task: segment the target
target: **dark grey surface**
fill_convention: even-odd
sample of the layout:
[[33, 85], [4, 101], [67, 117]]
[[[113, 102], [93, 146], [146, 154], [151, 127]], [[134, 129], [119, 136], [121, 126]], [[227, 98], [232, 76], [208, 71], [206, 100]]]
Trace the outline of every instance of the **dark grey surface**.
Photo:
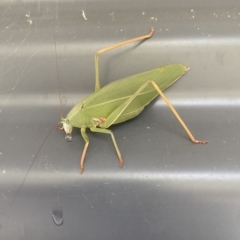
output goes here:
[[[0, 2], [0, 76], [0, 124], [1, 128], [0, 149], [0, 240], [11, 239], [153, 239], [207, 239], [240, 239], [240, 196], [239, 151], [240, 57], [239, 38], [240, 28], [240, 10], [239, 1], [83, 1], [5, 1]], [[125, 161], [124, 169], [119, 169], [115, 150], [109, 137], [102, 134], [89, 133], [90, 145], [87, 155], [84, 175], [78, 174], [79, 159], [84, 143], [77, 128], [74, 132], [74, 141], [70, 143], [64, 142], [64, 133], [55, 129], [50, 135], [33, 163], [35, 157], [49, 131], [59, 120], [59, 104], [57, 88], [53, 32], [56, 31], [57, 49], [64, 115], [73, 105], [94, 90], [94, 52], [111, 44], [148, 33], [151, 26], [155, 28], [154, 37], [141, 44], [133, 44], [105, 54], [100, 59], [101, 82], [102, 86], [116, 79], [163, 65], [182, 62], [191, 68], [189, 72], [165, 92], [196, 137], [210, 140], [208, 145], [194, 145], [188, 139], [184, 131], [161, 99], [155, 101], [136, 119], [111, 128], [114, 132]], [[24, 179], [32, 163], [32, 167], [24, 183]], [[81, 15], [84, 9], [87, 20]]]

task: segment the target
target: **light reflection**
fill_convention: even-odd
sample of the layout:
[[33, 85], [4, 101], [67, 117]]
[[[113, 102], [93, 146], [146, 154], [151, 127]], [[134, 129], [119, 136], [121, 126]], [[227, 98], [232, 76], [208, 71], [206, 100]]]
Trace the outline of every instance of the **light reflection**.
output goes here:
[[[108, 171], [100, 171], [102, 170], [92, 172], [86, 168], [84, 173], [80, 174], [79, 172], [74, 170], [73, 172], [67, 171], [41, 171], [31, 170], [27, 177], [26, 182], [31, 183], [35, 185], [39, 183], [43, 184], [45, 182], [54, 181], [63, 183], [64, 181], [68, 182], [70, 180], [78, 181], [84, 180], [95, 181], [99, 181], [109, 179], [119, 181], [125, 180], [136, 181], [157, 181], [182, 182], [188, 181], [215, 182], [219, 181], [224, 182], [240, 182], [240, 172], [217, 172], [213, 171], [195, 172], [185, 172], [181, 171], [169, 172], [163, 171], [156, 172], [145, 171], [127, 172], [123, 170], [115, 171], [114, 172]], [[17, 181], [19, 183], [22, 178], [23, 180], [24, 173], [18, 172], [17, 174], [16, 172], [12, 173], [8, 171], [8, 178], [13, 182]], [[30, 182], [28, 180], [32, 179]]]
[[[218, 37], [211, 36], [211, 38], [206, 36], [202, 38], [197, 37], [195, 38], [187, 38], [189, 37], [181, 38], [177, 38], [177, 36], [173, 38], [152, 38], [150, 42], [146, 42], [142, 45], [138, 46], [138, 48], [141, 48], [141, 51], [147, 51], [149, 54], [149, 50], [155, 52], [156, 52], [156, 47], [161, 48], [164, 46], [169, 46], [179, 48], [187, 47], [188, 50], [192, 52], [196, 51], [196, 47], [199, 47], [199, 49], [206, 49], [208, 48], [212, 51], [214, 48], [218, 50], [220, 45], [221, 48], [225, 47], [236, 49], [239, 44], [239, 36], [234, 37], [234, 36], [229, 37], [223, 36], [216, 36]], [[111, 45], [117, 41], [96, 41], [95, 42], [93, 38], [91, 42], [81, 42], [81, 54], [86, 55], [90, 53], [93, 53], [97, 50]], [[57, 51], [61, 52], [61, 56], [64, 57], [66, 53], [68, 56], [70, 51], [72, 56], [79, 56], [79, 43], [71, 42], [67, 42], [68, 47], [68, 51], [65, 50], [66, 42], [57, 42]], [[32, 55], [36, 50], [35, 45], [22, 45], [15, 54], [19, 56], [25, 56]], [[46, 56], [46, 54], [52, 53], [54, 47], [52, 42], [46, 43], [45, 42], [44, 46], [45, 51], [41, 51], [37, 52], [37, 56]], [[1, 49], [5, 48], [4, 49], [6, 55], [11, 55], [16, 50], [10, 46], [6, 47], [1, 44], [0, 43]]]
[[[236, 107], [240, 106], [240, 93], [235, 94], [231, 93], [231, 97], [226, 97], [216, 96], [216, 93], [208, 93], [207, 92], [208, 96], [205, 94], [203, 98], [199, 93], [193, 93], [189, 96], [182, 94], [172, 92], [168, 91], [167, 96], [171, 102], [175, 106], [203, 106], [207, 107], [216, 106], [228, 107], [231, 106]], [[19, 96], [11, 100], [11, 104], [7, 107], [12, 107], [21, 106], [21, 108], [27, 107], [29, 108], [34, 107], [43, 107], [44, 101], [41, 94], [28, 94], [23, 97]], [[86, 97], [91, 94], [69, 94], [68, 105], [73, 106], [78, 102], [82, 100]], [[49, 94], [46, 100], [45, 104], [49, 107], [59, 107], [58, 95], [54, 94]], [[166, 103], [160, 98], [154, 103], [160, 106], [166, 106]], [[218, 95], [226, 96], [226, 91], [223, 95], [218, 91]], [[1, 99], [0, 104], [1, 106]], [[31, 100], [34, 99], [34, 101]]]

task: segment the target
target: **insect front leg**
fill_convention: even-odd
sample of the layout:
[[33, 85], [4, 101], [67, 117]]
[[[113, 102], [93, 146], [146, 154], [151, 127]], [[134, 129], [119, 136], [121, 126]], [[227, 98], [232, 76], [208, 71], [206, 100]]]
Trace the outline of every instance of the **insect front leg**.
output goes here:
[[84, 140], [85, 140], [85, 144], [82, 154], [80, 161], [80, 170], [79, 170], [81, 174], [83, 173], [84, 169], [84, 164], [86, 152], [89, 144], [89, 139], [86, 133], [86, 128], [81, 128], [81, 134]]
[[119, 160], [119, 166], [122, 167], [123, 167], [124, 163], [122, 157], [122, 156], [119, 149], [117, 145], [117, 143], [115, 139], [114, 135], [112, 131], [108, 129], [98, 128], [92, 127], [89, 129], [93, 132], [96, 132], [101, 133], [110, 134], [112, 138], [113, 143], [115, 147]]

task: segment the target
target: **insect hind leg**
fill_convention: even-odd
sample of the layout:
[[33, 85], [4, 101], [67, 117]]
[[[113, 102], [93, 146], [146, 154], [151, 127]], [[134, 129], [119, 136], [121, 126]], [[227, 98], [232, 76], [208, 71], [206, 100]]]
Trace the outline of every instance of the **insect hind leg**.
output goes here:
[[105, 48], [98, 50], [95, 54], [95, 92], [99, 90], [100, 90], [99, 70], [99, 56], [100, 54], [108, 51], [128, 44], [134, 42], [146, 39], [151, 38], [154, 32], [154, 28], [151, 28], [150, 33], [146, 35], [138, 37], [125, 41], [121, 42]]
[[181, 124], [187, 133], [189, 137], [193, 143], [202, 143], [200, 144], [208, 143], [208, 141], [204, 140], [199, 140], [195, 139], [191, 132], [186, 125], [177, 112], [173, 106], [158, 86], [154, 81], [149, 80], [142, 85], [130, 98], [117, 108], [110, 114], [104, 123], [100, 125], [101, 127], [106, 128], [107, 128], [116, 122], [116, 121], [119, 117], [131, 103], [146, 87], [150, 84], [154, 87], [159, 94], [164, 100], [168, 106], [172, 111], [175, 116]]
[[167, 105], [171, 110], [175, 116], [181, 124], [187, 133], [189, 137], [193, 143], [197, 143], [204, 144], [209, 142], [205, 140], [199, 140], [195, 139], [191, 132], [186, 125], [175, 109], [171, 103], [163, 93], [156, 83], [153, 81], [148, 81], [149, 84], [150, 82], [157, 91], [162, 98], [163, 98]]

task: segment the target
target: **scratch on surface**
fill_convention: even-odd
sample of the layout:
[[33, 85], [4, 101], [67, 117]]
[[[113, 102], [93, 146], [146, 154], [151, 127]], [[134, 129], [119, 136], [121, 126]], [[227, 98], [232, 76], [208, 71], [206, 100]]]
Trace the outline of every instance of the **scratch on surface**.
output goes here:
[[84, 10], [82, 10], [82, 15], [85, 21], [86, 19], [87, 21], [87, 18], [85, 14]]
[[90, 205], [91, 207], [92, 208], [93, 208], [93, 204], [91, 202], [86, 196], [84, 193], [84, 191], [82, 187], [78, 185], [72, 185], [75, 187], [79, 187], [82, 191], [83, 196], [87, 201]]
[[3, 196], [6, 201], [7, 199], [7, 197], [1, 192], [0, 192], [2, 196]]
[[2, 77], [12, 70], [14, 68], [11, 64], [11, 68], [10, 68], [0, 75], [0, 77]]
[[59, 13], [59, 1], [57, 0], [56, 7], [56, 14], [57, 26], [59, 26], [59, 15], [58, 17]]
[[25, 67], [22, 72], [20, 76], [21, 77], [25, 71], [28, 66], [29, 63], [32, 59], [37, 53], [39, 51], [35, 51], [30, 57], [25, 66]]
[[[29, 28], [25, 36], [21, 41], [16, 47], [14, 51], [6, 56], [4, 55], [2, 59], [1, 60], [2, 62], [0, 70], [1, 73], [0, 76], [1, 97], [1, 102], [0, 113], [1, 113], [7, 104], [10, 98], [12, 93], [15, 89], [19, 83], [20, 79], [32, 58], [36, 53], [36, 52], [33, 54], [27, 62], [21, 74], [18, 74], [19, 68], [19, 64], [21, 69], [21, 62], [17, 62], [19, 63], [13, 65], [12, 63], [11, 63], [13, 59], [8, 63], [6, 60], [12, 56], [16, 55], [15, 58], [19, 58], [16, 54], [19, 48], [24, 44], [31, 33], [31, 27], [29, 26]], [[3, 21], [5, 24], [6, 28], [10, 28], [14, 26], [19, 26], [22, 32], [22, 27], [17, 24], [18, 20], [19, 20], [17, 15], [15, 19], [11, 19], [11, 21], [7, 18], [3, 17]], [[13, 2], [5, 9], [4, 16], [8, 13], [6, 12], [11, 12], [11, 9]], [[12, 73], [12, 77], [5, 78], [7, 82], [3, 79], [4, 75], [9, 74]], [[5, 71], [7, 63], [10, 67], [4, 72], [3, 73], [3, 68]], [[27, 18], [30, 18], [30, 12], [25, 15]], [[28, 19], [29, 24], [30, 26], [32, 24], [32, 20]], [[8, 47], [4, 47], [3, 50]]]
[[31, 27], [29, 27], [29, 30], [27, 35], [16, 48], [13, 53], [10, 54], [3, 59], [5, 60], [16, 53], [17, 53], [18, 50], [20, 46], [24, 44], [28, 37], [30, 36], [31, 32]]
[[[44, 165], [44, 166], [46, 170], [53, 170], [57, 172], [59, 172], [55, 167], [55, 165], [51, 163], [49, 163], [48, 156], [46, 156], [46, 161]], [[39, 162], [39, 166], [41, 163], [41, 159]]]
[[[8, 91], [4, 90], [6, 91], [4, 92], [11, 91], [7, 97], [4, 103], [3, 104], [2, 108], [0, 110], [0, 114], [3, 111], [9, 100], [13, 92], [19, 83], [20, 80], [28, 66], [28, 65], [31, 60], [36, 54], [39, 51], [35, 51], [30, 57], [20, 75], [20, 76], [17, 77], [17, 80], [13, 87], [10, 87], [9, 85], [9, 89], [6, 90]], [[14, 68], [11, 64], [11, 67], [9, 71]], [[7, 70], [2, 76], [1, 74], [1, 77], [6, 74], [6, 72], [8, 72]], [[17, 51], [16, 49], [15, 52]], [[3, 92], [2, 90], [1, 92]]]
[[83, 192], [83, 197], [88, 201], [91, 206], [92, 209], [93, 207], [93, 206], [89, 199], [88, 199], [84, 194]]
[[112, 16], [112, 21], [115, 21], [115, 15], [113, 14], [115, 14], [113, 10], [113, 12], [108, 14], [111, 16]]
[[41, 8], [40, 4], [40, 0], [38, 0], [38, 15], [39, 13]]

